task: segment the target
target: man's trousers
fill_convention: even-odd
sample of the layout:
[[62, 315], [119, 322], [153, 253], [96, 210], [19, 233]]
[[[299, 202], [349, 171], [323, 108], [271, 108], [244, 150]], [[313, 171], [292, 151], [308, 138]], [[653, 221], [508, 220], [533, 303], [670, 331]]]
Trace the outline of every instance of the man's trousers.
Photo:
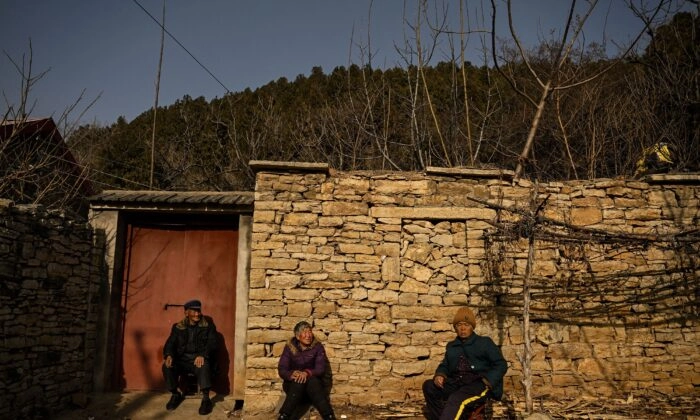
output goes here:
[[189, 373], [194, 374], [197, 380], [197, 383], [200, 389], [210, 389], [212, 384], [212, 376], [210, 364], [206, 359], [202, 367], [198, 369], [194, 364], [194, 359], [184, 358], [173, 359], [172, 367], [168, 368], [163, 363], [163, 374], [166, 384], [167, 389], [172, 392], [177, 390], [180, 377]]

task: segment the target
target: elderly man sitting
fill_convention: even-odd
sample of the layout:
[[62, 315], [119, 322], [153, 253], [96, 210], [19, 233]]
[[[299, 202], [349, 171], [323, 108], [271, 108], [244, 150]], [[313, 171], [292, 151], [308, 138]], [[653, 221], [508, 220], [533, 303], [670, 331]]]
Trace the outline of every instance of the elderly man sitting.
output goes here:
[[212, 382], [211, 365], [215, 356], [217, 347], [217, 337], [216, 328], [212, 321], [202, 316], [202, 306], [200, 300], [191, 300], [184, 304], [185, 318], [173, 325], [163, 350], [164, 361], [162, 370], [168, 390], [172, 393], [171, 397], [165, 408], [170, 411], [177, 408], [184, 398], [178, 387], [179, 377], [190, 373], [195, 375], [199, 387], [203, 395], [198, 414], [205, 415], [211, 413], [213, 405], [209, 395]]

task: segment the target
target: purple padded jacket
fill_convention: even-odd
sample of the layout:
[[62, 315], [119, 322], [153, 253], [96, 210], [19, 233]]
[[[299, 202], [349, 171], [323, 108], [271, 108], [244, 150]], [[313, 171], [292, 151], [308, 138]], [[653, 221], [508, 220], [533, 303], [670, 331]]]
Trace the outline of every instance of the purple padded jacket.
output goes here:
[[287, 343], [280, 358], [278, 366], [278, 373], [281, 378], [286, 381], [290, 381], [292, 372], [296, 370], [305, 371], [311, 376], [319, 377], [324, 374], [326, 367], [326, 355], [324, 347], [315, 337], [309, 348], [302, 350], [300, 343], [296, 337], [292, 337]]

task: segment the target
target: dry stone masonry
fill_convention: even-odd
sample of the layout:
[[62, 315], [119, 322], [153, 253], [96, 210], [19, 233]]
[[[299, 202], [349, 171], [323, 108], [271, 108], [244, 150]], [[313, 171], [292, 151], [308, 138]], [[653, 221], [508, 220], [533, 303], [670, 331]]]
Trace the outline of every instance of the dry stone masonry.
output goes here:
[[[478, 314], [477, 333], [491, 336], [502, 348], [510, 367], [506, 379], [506, 395], [512, 399], [522, 398], [523, 289], [526, 278], [531, 286], [531, 319], [533, 391], [535, 396], [563, 397], [583, 394], [613, 397], [653, 391], [681, 395], [698, 395], [700, 372], [698, 309], [700, 250], [698, 239], [700, 188], [697, 184], [653, 184], [638, 181], [604, 180], [534, 184], [525, 180], [482, 179], [450, 173], [404, 173], [301, 171], [287, 168], [261, 170], [257, 175], [251, 253], [245, 411], [271, 412], [282, 397], [281, 384], [276, 371], [277, 361], [296, 321], [312, 320], [317, 335], [325, 344], [333, 370], [333, 404], [371, 405], [421, 401], [421, 383], [432, 376], [447, 343], [454, 335], [450, 322], [457, 306], [470, 305]], [[534, 265], [528, 266], [529, 239], [533, 235]]]
[[0, 351], [0, 418], [48, 418], [92, 390], [96, 337], [98, 293], [100, 284], [102, 252], [99, 244], [93, 245], [93, 232], [87, 223], [75, 221], [59, 213], [47, 212], [40, 207], [28, 206], [14, 206], [10, 201], [0, 200], [0, 323], [2, 327]]

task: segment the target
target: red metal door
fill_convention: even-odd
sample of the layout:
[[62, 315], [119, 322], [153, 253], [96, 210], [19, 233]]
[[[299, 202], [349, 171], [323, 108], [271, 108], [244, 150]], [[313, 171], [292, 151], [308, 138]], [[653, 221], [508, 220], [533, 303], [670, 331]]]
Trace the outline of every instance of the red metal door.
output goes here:
[[123, 321], [122, 382], [123, 388], [129, 390], [164, 390], [164, 382], [161, 369], [163, 347], [172, 325], [184, 318], [184, 309], [181, 305], [188, 300], [196, 298], [202, 300], [203, 314], [212, 318], [219, 333], [219, 343], [218, 372], [214, 381], [213, 391], [220, 394], [229, 394], [233, 376], [233, 342], [235, 323], [235, 287], [238, 238], [238, 230], [189, 228], [183, 229], [160, 227], [142, 227], [129, 225], [122, 300]]

